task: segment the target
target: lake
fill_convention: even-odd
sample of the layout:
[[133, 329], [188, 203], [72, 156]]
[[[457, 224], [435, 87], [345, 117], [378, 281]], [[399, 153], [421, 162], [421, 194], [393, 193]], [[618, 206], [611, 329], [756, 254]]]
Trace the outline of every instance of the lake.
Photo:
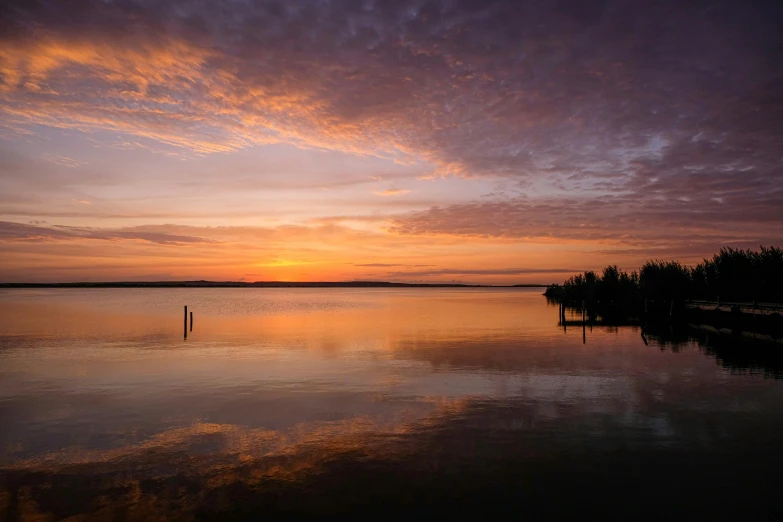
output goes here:
[[[543, 289], [419, 288], [385, 289], [211, 289], [20, 289], [0, 291], [0, 519], [7, 520], [165, 520], [212, 520], [340, 517], [366, 520], [412, 518], [641, 519], [768, 520], [783, 517], [779, 496], [783, 482], [783, 385], [777, 363], [781, 347], [674, 332], [644, 335], [638, 327], [559, 326], [558, 308], [541, 295]], [[194, 313], [193, 330], [183, 339], [183, 305]]]

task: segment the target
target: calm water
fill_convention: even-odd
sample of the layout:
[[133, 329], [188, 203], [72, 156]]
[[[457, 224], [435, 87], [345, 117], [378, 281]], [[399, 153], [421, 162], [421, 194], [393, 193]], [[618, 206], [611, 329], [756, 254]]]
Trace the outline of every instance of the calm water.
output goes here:
[[[783, 481], [783, 391], [777, 352], [724, 339], [719, 342], [673, 334], [641, 336], [638, 327], [583, 328], [558, 326], [558, 310], [533, 289], [77, 289], [0, 291], [0, 519], [187, 519], [284, 518], [345, 515], [362, 519], [446, 518], [617, 519], [765, 520], [783, 516], [779, 498]], [[182, 308], [186, 303], [195, 314], [194, 330], [183, 341]]]

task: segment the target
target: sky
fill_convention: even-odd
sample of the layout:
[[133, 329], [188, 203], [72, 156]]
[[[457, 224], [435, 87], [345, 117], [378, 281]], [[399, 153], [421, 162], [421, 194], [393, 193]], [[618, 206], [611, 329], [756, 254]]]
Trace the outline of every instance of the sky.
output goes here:
[[614, 264], [631, 271], [648, 259], [675, 259], [692, 264], [726, 246], [745, 248], [783, 244], [783, 3], [767, 1], [635, 0], [416, 1], [92, 0], [5, 0], [0, 7], [0, 282], [159, 280], [330, 281], [367, 280], [504, 284], [558, 282], [575, 272]]

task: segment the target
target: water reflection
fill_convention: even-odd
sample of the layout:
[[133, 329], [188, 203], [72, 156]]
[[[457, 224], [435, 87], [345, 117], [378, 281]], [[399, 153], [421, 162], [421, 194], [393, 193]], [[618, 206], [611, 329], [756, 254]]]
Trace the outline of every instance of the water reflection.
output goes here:
[[[688, 515], [700, 518], [770, 517], [777, 513], [771, 499], [783, 459], [780, 442], [783, 431], [782, 390], [776, 361], [684, 332], [647, 332], [647, 347], [638, 328], [593, 325], [592, 331], [558, 327], [558, 313], [535, 290], [191, 289], [165, 290], [119, 290], [16, 291], [0, 293], [0, 461], [0, 519], [62, 518], [79, 515], [105, 519], [210, 518], [351, 515], [358, 517], [527, 515], [539, 519]], [[181, 329], [183, 304], [195, 313], [195, 328], [183, 342]]]
[[759, 374], [772, 379], [783, 379], [783, 346], [778, 342], [761, 337], [757, 337], [737, 335], [707, 327], [697, 327], [692, 325], [673, 329], [665, 329], [648, 331], [647, 336], [659, 348], [677, 353], [684, 349], [697, 349], [714, 358], [719, 365], [735, 373]]

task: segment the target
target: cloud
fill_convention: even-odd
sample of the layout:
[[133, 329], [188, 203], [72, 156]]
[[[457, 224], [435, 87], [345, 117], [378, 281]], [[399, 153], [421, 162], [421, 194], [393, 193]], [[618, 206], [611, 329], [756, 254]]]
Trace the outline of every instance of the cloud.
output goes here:
[[389, 276], [398, 277], [421, 277], [444, 276], [450, 276], [454, 275], [459, 276], [512, 276], [536, 274], [570, 274], [580, 272], [580, 269], [564, 268], [503, 268], [499, 269], [440, 269], [413, 271], [397, 271], [388, 273]]
[[[41, 222], [22, 223], [0, 222], [0, 281], [18, 281], [139, 280], [143, 274], [169, 274], [164, 279], [193, 279], [234, 280], [251, 273], [264, 280], [348, 280], [371, 273], [377, 274], [375, 279], [389, 279], [387, 271], [398, 270], [407, 281], [413, 278], [406, 271], [435, 270], [435, 266], [448, 266], [457, 257], [475, 271], [474, 280], [485, 280], [480, 271], [487, 268], [486, 278], [498, 282], [524, 282], [526, 270], [515, 269], [520, 275], [501, 276], [507, 269], [499, 270], [494, 276], [490, 269], [505, 265], [509, 256], [520, 255], [515, 242], [442, 236], [388, 234], [382, 230], [355, 229], [335, 224], [259, 226], [198, 226], [171, 224], [157, 224], [117, 227], [74, 227]], [[546, 266], [546, 261], [534, 254], [524, 258], [530, 267]], [[442, 279], [457, 269], [440, 270]]]
[[422, 158], [437, 164], [439, 174], [561, 178], [586, 188], [591, 180], [625, 179], [636, 161], [655, 156], [664, 144], [699, 135], [730, 147], [742, 139], [757, 144], [748, 162], [772, 158], [780, 142], [781, 37], [774, 22], [780, 16], [780, 6], [733, 2], [714, 5], [668, 1], [651, 6], [642, 2], [532, 2], [410, 1], [385, 4], [254, 1], [221, 5], [177, 0], [165, 3], [80, 1], [67, 3], [8, 1], [3, 11], [2, 110], [8, 125], [42, 124], [64, 128], [114, 130], [205, 153], [234, 150], [260, 143], [284, 142], [360, 153]]
[[86, 162], [81, 161], [71, 158], [64, 156], [58, 156], [52, 155], [48, 153], [44, 153], [42, 156], [43, 159], [47, 161], [55, 164], [64, 166], [74, 168], [85, 165]]
[[214, 240], [202, 237], [179, 235], [153, 231], [146, 231], [140, 227], [113, 229], [101, 229], [55, 225], [43, 225], [44, 222], [25, 224], [0, 221], [0, 242], [17, 241], [39, 242], [50, 241], [96, 240], [103, 241], [137, 240], [162, 245], [177, 245], [214, 242]]
[[374, 268], [404, 267], [423, 267], [434, 266], [436, 265], [418, 264], [408, 264], [386, 263], [371, 263], [359, 264], [353, 263], [352, 265], [357, 267]]
[[[779, 30], [783, 4], [759, 1], [644, 2], [620, 0], [547, 2], [448, 0], [385, 2], [248, 1], [229, 4], [172, 0], [167, 2], [76, 0], [71, 2], [7, 0], [0, 8], [0, 116], [4, 136], [18, 136], [48, 127], [90, 133], [91, 139], [110, 130], [112, 148], [177, 150], [198, 157], [275, 143], [391, 158], [400, 163], [432, 165], [434, 172], [419, 177], [457, 176], [503, 182], [502, 189], [458, 203], [426, 202], [430, 209], [401, 213], [400, 208], [422, 208], [413, 198], [375, 198], [373, 209], [395, 206], [395, 214], [368, 216], [349, 208], [344, 217], [322, 218], [321, 223], [389, 220], [389, 238], [371, 237], [380, 244], [424, 243], [433, 236], [514, 241], [595, 242], [630, 250], [692, 252], [716, 245], [779, 242], [783, 234], [783, 163], [783, 35]], [[283, 229], [233, 228], [194, 231], [172, 225], [167, 228], [64, 229], [49, 227], [22, 232], [13, 240], [130, 239], [162, 244], [183, 244], [196, 239], [254, 241], [283, 237]], [[69, 179], [77, 171], [81, 182], [102, 183], [104, 174], [64, 155], [44, 158]], [[100, 214], [43, 209], [34, 216], [0, 194], [6, 216], [139, 217], [119, 210]], [[316, 242], [327, 235], [354, 247], [364, 235], [343, 228], [302, 227], [288, 231]], [[362, 171], [350, 179], [296, 180], [295, 187], [309, 190], [381, 181]], [[44, 187], [50, 179], [12, 159], [4, 161], [4, 184], [34, 177]], [[177, 219], [175, 211], [147, 211], [144, 218]], [[397, 197], [408, 192], [392, 187], [374, 194]], [[278, 186], [266, 178], [253, 188]]]
[[634, 177], [628, 184], [633, 188], [618, 194], [592, 195], [567, 194], [547, 198], [509, 197], [486, 201], [479, 200], [434, 208], [391, 217], [389, 230], [394, 233], [410, 235], [449, 235], [483, 237], [514, 238], [522, 240], [587, 241], [643, 246], [647, 248], [680, 247], [695, 243], [718, 245], [741, 242], [754, 244], [779, 242], [783, 228], [783, 191], [771, 166], [764, 172], [745, 172], [741, 177], [737, 174], [744, 167], [727, 165], [722, 172], [685, 176], [688, 164], [678, 166], [665, 155], [662, 159], [640, 166], [647, 174]]
[[382, 191], [374, 191], [373, 194], [380, 196], [399, 196], [404, 195], [410, 193], [409, 190], [390, 188]]
[[396, 267], [405, 266], [407, 265], [392, 263], [367, 263], [365, 264], [352, 264], [353, 266], [371, 268], [381, 268]]

